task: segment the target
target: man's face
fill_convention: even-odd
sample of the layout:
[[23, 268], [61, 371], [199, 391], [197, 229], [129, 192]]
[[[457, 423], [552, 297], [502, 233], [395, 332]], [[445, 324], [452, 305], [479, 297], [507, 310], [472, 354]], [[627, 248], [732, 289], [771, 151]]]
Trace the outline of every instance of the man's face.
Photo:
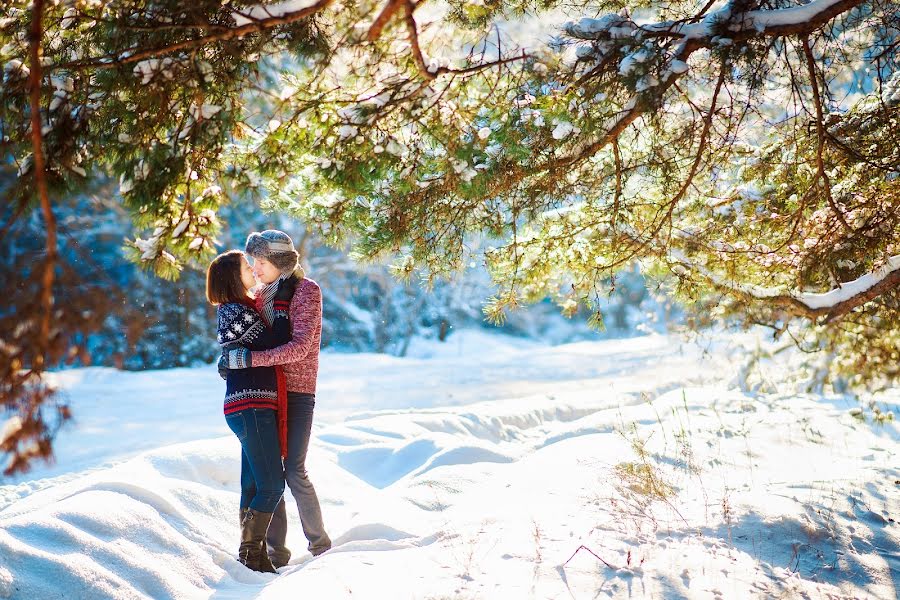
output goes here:
[[254, 276], [263, 284], [269, 284], [277, 280], [281, 274], [278, 268], [277, 268], [270, 262], [264, 258], [253, 257], [253, 266], [252, 268]]

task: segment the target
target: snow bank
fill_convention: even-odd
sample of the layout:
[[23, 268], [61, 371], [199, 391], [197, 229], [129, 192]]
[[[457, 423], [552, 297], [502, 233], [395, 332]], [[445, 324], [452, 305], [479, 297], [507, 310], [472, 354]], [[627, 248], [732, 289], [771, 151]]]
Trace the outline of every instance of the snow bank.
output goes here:
[[[434, 359], [331, 355], [318, 405], [325, 406], [339, 388], [359, 402], [352, 413], [329, 412], [316, 426], [308, 464], [335, 547], [317, 559], [309, 556], [292, 500], [288, 499], [293, 560], [276, 575], [253, 574], [237, 563], [238, 444], [229, 433], [178, 444], [159, 446], [116, 464], [0, 487], [0, 597], [133, 598], [295, 598], [300, 589], [324, 598], [502, 598], [593, 597], [764, 598], [794, 596], [894, 598], [900, 552], [897, 450], [900, 434], [896, 421], [875, 420], [875, 413], [844, 397], [742, 392], [728, 387], [736, 366], [729, 362], [730, 344], [714, 343], [705, 355], [661, 336], [633, 340], [510, 349], [505, 354], [477, 353]], [[71, 394], [106, 393], [106, 384], [132, 400], [133, 413], [118, 424], [123, 428], [183, 399], [166, 396], [139, 412], [140, 399], [159, 398], [168, 372], [146, 376], [87, 369], [60, 374]], [[425, 378], [442, 374], [445, 392], [416, 408], [390, 406], [399, 386], [357, 394], [375, 382], [403, 381], [414, 399]], [[900, 393], [873, 398], [884, 414], [900, 407]], [[196, 370], [172, 370], [174, 382], [201, 381]], [[479, 399], [471, 390], [498, 384], [508, 387]], [[191, 411], [186, 416], [202, 438], [207, 424]], [[366, 372], [365, 361], [385, 379]]]

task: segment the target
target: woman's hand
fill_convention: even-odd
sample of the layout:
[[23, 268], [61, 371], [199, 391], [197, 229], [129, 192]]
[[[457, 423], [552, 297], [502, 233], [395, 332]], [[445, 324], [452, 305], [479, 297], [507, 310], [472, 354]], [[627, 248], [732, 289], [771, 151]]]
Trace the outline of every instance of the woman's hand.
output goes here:
[[240, 347], [235, 349], [227, 350], [224, 354], [226, 361], [226, 367], [229, 369], [238, 369], [249, 368], [252, 366], [251, 359], [251, 353], [248, 349]]
[[221, 378], [227, 380], [228, 368], [228, 362], [227, 351], [223, 351], [218, 360], [217, 365], [217, 369], [219, 374]]

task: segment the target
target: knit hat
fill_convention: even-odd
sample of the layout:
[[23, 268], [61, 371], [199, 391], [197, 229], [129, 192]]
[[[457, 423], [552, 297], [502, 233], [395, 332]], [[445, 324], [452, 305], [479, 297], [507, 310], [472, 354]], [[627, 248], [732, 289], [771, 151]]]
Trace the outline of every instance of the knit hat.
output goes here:
[[279, 269], [283, 274], [288, 275], [294, 272], [298, 266], [299, 255], [294, 248], [293, 242], [289, 235], [279, 230], [266, 230], [262, 232], [253, 232], [248, 236], [245, 247], [245, 252], [252, 257], [266, 259]]

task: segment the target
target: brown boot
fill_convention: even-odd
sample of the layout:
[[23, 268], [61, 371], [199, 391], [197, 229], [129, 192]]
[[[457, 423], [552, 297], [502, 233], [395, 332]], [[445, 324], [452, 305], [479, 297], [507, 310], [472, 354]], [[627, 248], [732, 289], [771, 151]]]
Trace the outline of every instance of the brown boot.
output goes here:
[[[264, 538], [262, 552], [265, 557], [261, 559], [262, 572], [273, 572], [269, 570], [269, 564], [264, 561], [269, 560], [271, 563], [271, 567], [276, 569], [279, 567], [286, 565], [290, 557], [290, 551], [285, 548], [283, 549], [286, 551], [287, 557], [282, 563], [276, 562], [276, 557], [282, 556], [268, 549], [266, 541]], [[248, 508], [241, 508], [239, 514], [239, 523], [242, 524], [249, 510]], [[272, 517], [277, 516], [277, 513]]]
[[241, 524], [241, 543], [239, 548], [238, 559], [242, 564], [255, 571], [272, 573], [276, 572], [269, 559], [264, 547], [266, 532], [272, 517], [272, 513], [263, 513], [252, 509], [247, 509]]

